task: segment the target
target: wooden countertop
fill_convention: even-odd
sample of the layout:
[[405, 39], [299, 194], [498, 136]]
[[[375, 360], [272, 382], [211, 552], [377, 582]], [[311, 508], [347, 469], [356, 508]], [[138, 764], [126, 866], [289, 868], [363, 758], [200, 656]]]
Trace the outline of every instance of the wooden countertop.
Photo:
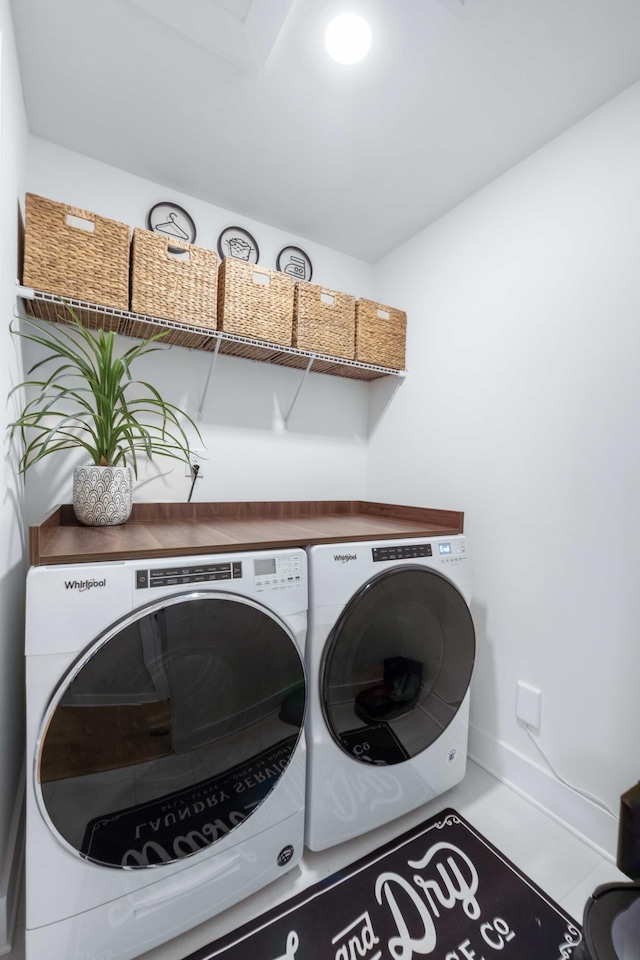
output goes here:
[[136, 503], [127, 524], [109, 527], [86, 527], [77, 522], [71, 505], [58, 506], [38, 524], [29, 528], [30, 563], [36, 565], [211, 554], [236, 550], [280, 549], [326, 543], [462, 534], [464, 514], [459, 512], [361, 501], [285, 501], [278, 502], [166, 503]]

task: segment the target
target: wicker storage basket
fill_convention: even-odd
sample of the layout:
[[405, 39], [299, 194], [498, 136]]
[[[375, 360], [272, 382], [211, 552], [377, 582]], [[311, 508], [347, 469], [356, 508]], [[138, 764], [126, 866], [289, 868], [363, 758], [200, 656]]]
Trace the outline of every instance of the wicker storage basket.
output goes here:
[[131, 231], [129, 226], [74, 207], [32, 194], [27, 194], [25, 205], [26, 216], [23, 277], [23, 285], [66, 298], [77, 299], [124, 310], [129, 307], [129, 263]]
[[393, 369], [405, 369], [406, 312], [365, 299], [356, 302], [356, 360]]
[[219, 270], [218, 295], [218, 329], [225, 332], [290, 346], [292, 339], [294, 281], [287, 274], [267, 269], [229, 256], [224, 258]]
[[295, 284], [293, 331], [293, 346], [318, 353], [354, 360], [355, 348], [355, 297], [344, 293], [326, 289], [306, 281], [299, 281]]
[[215, 252], [147, 230], [136, 228], [133, 234], [131, 288], [131, 308], [133, 312], [209, 328], [215, 330], [217, 326], [217, 290], [218, 256]]

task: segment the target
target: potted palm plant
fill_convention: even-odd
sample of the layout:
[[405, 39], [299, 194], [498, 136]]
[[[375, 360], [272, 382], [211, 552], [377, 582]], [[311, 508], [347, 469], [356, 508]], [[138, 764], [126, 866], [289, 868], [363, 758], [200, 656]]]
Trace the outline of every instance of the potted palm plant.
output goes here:
[[[63, 304], [69, 315], [66, 324], [39, 323], [23, 315], [24, 330], [11, 325], [11, 332], [47, 349], [47, 355], [32, 366], [25, 381], [13, 388], [11, 395], [24, 387], [28, 398], [18, 418], [10, 424], [11, 438], [17, 433], [21, 436], [23, 450], [18, 469], [23, 473], [47, 456], [62, 450], [77, 449], [85, 451], [87, 462], [74, 468], [73, 505], [77, 519], [83, 524], [104, 526], [124, 523], [131, 514], [133, 475], [137, 476], [139, 455], [152, 458], [159, 455], [190, 462], [190, 443], [180, 420], [185, 420], [201, 441], [200, 433], [192, 419], [172, 403], [167, 402], [151, 384], [133, 378], [130, 369], [134, 361], [158, 348], [156, 342], [165, 335], [164, 331], [133, 346], [120, 357], [114, 354], [115, 333], [87, 330], [69, 305]], [[32, 374], [42, 368], [48, 369], [44, 379], [33, 379]]]

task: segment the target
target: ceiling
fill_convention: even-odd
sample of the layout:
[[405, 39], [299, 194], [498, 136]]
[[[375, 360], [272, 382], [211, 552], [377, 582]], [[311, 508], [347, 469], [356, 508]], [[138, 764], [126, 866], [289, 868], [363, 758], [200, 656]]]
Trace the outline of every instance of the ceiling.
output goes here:
[[[29, 127], [33, 134], [181, 192], [372, 263], [640, 78], [640, 2], [634, 0], [177, 0], [11, 0]], [[370, 55], [357, 66], [341, 66], [328, 59], [323, 46], [324, 30], [331, 16], [346, 9], [366, 15], [374, 36]]]

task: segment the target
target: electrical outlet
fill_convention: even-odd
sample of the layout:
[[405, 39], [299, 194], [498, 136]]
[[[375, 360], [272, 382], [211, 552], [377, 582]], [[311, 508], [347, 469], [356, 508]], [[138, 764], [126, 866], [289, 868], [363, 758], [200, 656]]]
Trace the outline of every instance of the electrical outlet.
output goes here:
[[190, 453], [190, 458], [189, 463], [185, 463], [185, 476], [192, 479], [192, 467], [197, 464], [199, 466], [198, 479], [202, 478], [205, 474], [206, 450], [199, 448], [191, 448]]
[[541, 702], [542, 694], [541, 690], [530, 685], [522, 681], [518, 681], [517, 685], [516, 708], [516, 718], [531, 727], [536, 729], [540, 729], [541, 717]]

